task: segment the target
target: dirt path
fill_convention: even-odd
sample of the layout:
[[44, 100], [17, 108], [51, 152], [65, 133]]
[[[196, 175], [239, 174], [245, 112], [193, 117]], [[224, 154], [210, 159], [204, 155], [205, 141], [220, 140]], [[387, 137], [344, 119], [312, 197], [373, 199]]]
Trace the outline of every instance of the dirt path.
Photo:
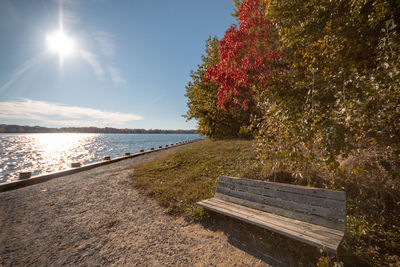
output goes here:
[[61, 265], [100, 266], [106, 265], [127, 266], [267, 266], [265, 259], [249, 254], [245, 250], [231, 244], [223, 231], [215, 231], [196, 223], [189, 223], [180, 218], [175, 218], [166, 214], [164, 209], [151, 199], [140, 194], [130, 184], [128, 167], [138, 162], [151, 159], [167, 151], [161, 151], [45, 182], [12, 191], [0, 193], [0, 266], [57, 266]]

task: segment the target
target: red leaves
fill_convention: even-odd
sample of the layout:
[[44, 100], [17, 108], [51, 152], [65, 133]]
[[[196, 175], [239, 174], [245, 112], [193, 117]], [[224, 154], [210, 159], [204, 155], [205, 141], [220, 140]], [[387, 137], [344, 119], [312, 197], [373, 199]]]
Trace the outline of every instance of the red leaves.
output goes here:
[[219, 63], [209, 68], [207, 72], [207, 80], [213, 79], [219, 86], [218, 93], [218, 105], [223, 108], [234, 105], [240, 105], [243, 110], [248, 110], [251, 102], [251, 96], [255, 91], [250, 89], [250, 85], [266, 87], [271, 74], [271, 63], [276, 62], [280, 56], [279, 51], [273, 47], [273, 44], [269, 41], [270, 35], [271, 22], [265, 16], [265, 6], [262, 0], [244, 0], [239, 7], [239, 27], [234, 24], [227, 30], [224, 37], [220, 42], [219, 53], [220, 59]]

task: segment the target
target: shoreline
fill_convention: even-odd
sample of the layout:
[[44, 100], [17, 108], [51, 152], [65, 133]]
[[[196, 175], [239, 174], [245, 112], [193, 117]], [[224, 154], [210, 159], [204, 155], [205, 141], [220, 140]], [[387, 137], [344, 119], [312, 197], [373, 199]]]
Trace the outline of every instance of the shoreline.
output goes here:
[[178, 143], [164, 146], [161, 148], [153, 149], [115, 158], [109, 160], [105, 160], [84, 165], [80, 167], [71, 168], [64, 170], [57, 171], [49, 173], [41, 174], [25, 179], [21, 179], [0, 183], [0, 193], [3, 192], [20, 188], [51, 180], [52, 179], [61, 177], [69, 175], [88, 170], [102, 166], [128, 159], [133, 158], [150, 153], [164, 150], [175, 147], [177, 147], [200, 141], [201, 139], [195, 139], [193, 140], [180, 142]]

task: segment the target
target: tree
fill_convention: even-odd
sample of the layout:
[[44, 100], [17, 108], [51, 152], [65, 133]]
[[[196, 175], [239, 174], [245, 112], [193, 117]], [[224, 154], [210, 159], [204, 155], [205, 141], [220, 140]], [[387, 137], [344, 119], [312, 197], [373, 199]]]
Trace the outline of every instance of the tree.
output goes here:
[[[218, 105], [223, 108], [230, 110], [232, 115], [242, 109], [251, 113], [255, 106], [253, 96], [257, 88], [264, 88], [268, 87], [268, 81], [273, 74], [273, 66], [277, 62], [281, 55], [276, 48], [274, 33], [271, 29], [272, 23], [264, 16], [266, 6], [263, 0], [247, 0], [241, 2], [238, 9], [239, 21], [239, 26], [234, 24], [226, 31], [225, 35], [221, 41], [219, 49], [220, 61], [207, 70], [207, 79], [212, 80], [219, 86], [218, 91]], [[237, 1], [234, 1], [235, 5], [239, 5]]]
[[[261, 106], [263, 118], [260, 118], [264, 134], [273, 134], [276, 123], [291, 131], [292, 140], [284, 138], [288, 151], [305, 144], [297, 156], [304, 155], [307, 148], [316, 145], [323, 154], [315, 158], [323, 158], [329, 164], [336, 167], [338, 156], [344, 157], [355, 148], [369, 144], [378, 144], [382, 147], [389, 148], [395, 155], [400, 153], [400, 110], [399, 106], [400, 84], [400, 67], [399, 63], [400, 53], [399, 25], [400, 21], [400, 2], [392, 0], [358, 0], [354, 1], [346, 0], [337, 1], [323, 0], [283, 0], [281, 1], [270, 1], [265, 14], [273, 23], [279, 34], [279, 47], [285, 56], [275, 71], [281, 75], [274, 75], [270, 87], [257, 96], [258, 102]], [[268, 113], [273, 110], [277, 112]]]
[[219, 40], [215, 37], [207, 39], [205, 52], [207, 53], [201, 57], [203, 63], [199, 65], [197, 71], [191, 73], [191, 81], [187, 84], [185, 96], [188, 98], [188, 109], [187, 113], [184, 117], [188, 119], [196, 119], [198, 122], [198, 131], [205, 136], [216, 139], [234, 137], [238, 137], [240, 129], [248, 124], [249, 120], [249, 114], [245, 112], [240, 112], [232, 114], [217, 106], [217, 95], [218, 85], [212, 81], [205, 81], [207, 70], [212, 66], [218, 64], [219, 60], [218, 47], [219, 49]]

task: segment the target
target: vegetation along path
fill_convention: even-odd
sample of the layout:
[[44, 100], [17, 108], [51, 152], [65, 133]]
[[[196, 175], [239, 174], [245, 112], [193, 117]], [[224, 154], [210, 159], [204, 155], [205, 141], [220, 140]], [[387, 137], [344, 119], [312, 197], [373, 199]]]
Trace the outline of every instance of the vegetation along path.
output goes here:
[[73, 265], [88, 266], [105, 265], [154, 266], [183, 265], [202, 266], [206, 265], [229, 266], [241, 265], [254, 266], [265, 266], [269, 263], [280, 263], [272, 259], [269, 261], [231, 242], [223, 231], [208, 227], [166, 214], [166, 209], [161, 207], [153, 200], [143, 195], [131, 186], [130, 176], [135, 169], [127, 168], [134, 164], [150, 160], [160, 155], [179, 148], [173, 148], [169, 150], [153, 153], [101, 167], [84, 172], [59, 178], [43, 183], [0, 194], [0, 266], [24, 266]]

